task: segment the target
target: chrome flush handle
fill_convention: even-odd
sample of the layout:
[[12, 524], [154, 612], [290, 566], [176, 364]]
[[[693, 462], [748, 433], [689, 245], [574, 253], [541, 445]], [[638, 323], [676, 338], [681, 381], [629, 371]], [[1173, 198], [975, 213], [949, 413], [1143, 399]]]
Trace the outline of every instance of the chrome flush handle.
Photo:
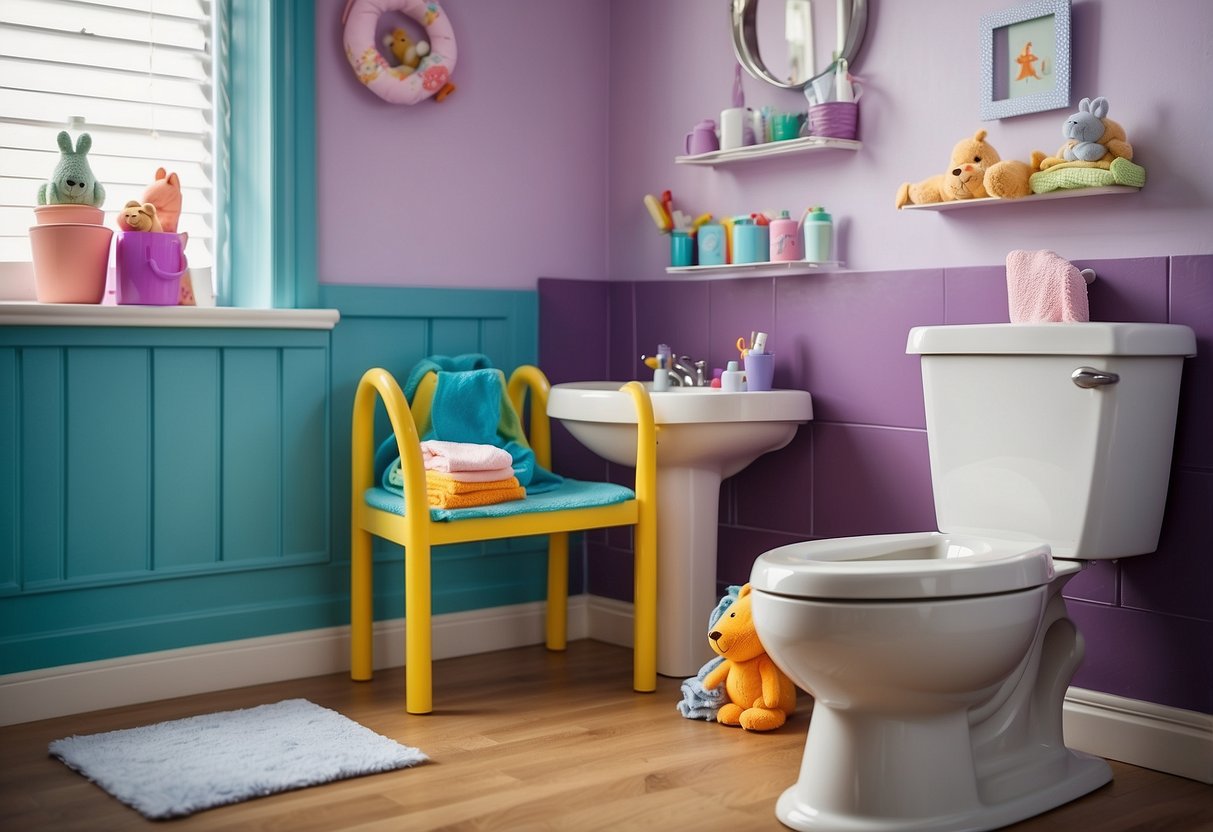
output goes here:
[[1071, 376], [1072, 382], [1080, 388], [1089, 389], [1115, 384], [1119, 382], [1120, 378], [1118, 374], [1108, 371], [1101, 371], [1088, 367], [1081, 367], [1074, 370]]

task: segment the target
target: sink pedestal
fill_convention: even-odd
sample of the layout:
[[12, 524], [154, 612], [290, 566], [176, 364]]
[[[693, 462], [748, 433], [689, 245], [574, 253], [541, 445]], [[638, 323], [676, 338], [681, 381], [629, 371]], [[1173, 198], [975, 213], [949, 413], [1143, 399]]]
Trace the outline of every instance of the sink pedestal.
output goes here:
[[[668, 391], [650, 392], [657, 429], [657, 605], [658, 643], [657, 672], [677, 678], [694, 677], [712, 654], [707, 637], [708, 619], [717, 602], [717, 531], [720, 482], [743, 469], [761, 455], [786, 446], [801, 424], [813, 418], [811, 396], [805, 391], [726, 392], [709, 388], [672, 388]], [[560, 421], [584, 446], [609, 461], [634, 468], [636, 443], [635, 410], [629, 395], [619, 391], [620, 382], [574, 382], [554, 385], [549, 392], [547, 415]]]
[[719, 600], [717, 585], [717, 551], [720, 475], [717, 471], [681, 467], [665, 468], [659, 462], [657, 470], [658, 516], [657, 530], [658, 550], [658, 638], [657, 671], [662, 675], [683, 678], [695, 676], [706, 661], [714, 655], [707, 638], [708, 618]]

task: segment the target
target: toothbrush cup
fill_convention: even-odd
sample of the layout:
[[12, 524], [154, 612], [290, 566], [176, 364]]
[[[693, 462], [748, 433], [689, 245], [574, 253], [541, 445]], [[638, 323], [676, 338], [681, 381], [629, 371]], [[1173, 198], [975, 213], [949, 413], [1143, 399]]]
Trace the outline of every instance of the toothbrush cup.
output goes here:
[[746, 391], [768, 391], [772, 390], [774, 366], [774, 353], [760, 353], [748, 352], [744, 359]]

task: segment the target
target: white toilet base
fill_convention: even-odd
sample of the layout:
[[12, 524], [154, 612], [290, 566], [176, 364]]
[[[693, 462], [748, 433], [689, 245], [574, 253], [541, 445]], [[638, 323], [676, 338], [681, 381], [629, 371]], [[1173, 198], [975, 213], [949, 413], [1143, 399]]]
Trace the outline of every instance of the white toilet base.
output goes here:
[[[1030, 756], [975, 780], [972, 760], [967, 748], [967, 717], [963, 712], [907, 721], [842, 716], [819, 704], [815, 707], [799, 781], [783, 793], [776, 804], [776, 817], [789, 828], [814, 832], [953, 832], [994, 829], [1046, 812], [1095, 790], [1113, 779], [1107, 761], [1063, 748], [1042, 747]], [[965, 746], [956, 756], [940, 753], [945, 737]]]

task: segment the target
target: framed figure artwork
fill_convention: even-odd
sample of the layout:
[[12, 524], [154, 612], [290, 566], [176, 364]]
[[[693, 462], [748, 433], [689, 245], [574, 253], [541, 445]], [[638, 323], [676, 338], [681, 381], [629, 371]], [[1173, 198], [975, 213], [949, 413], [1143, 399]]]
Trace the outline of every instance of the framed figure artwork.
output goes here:
[[984, 16], [981, 20], [981, 89], [980, 118], [988, 121], [1070, 106], [1071, 32], [1071, 0], [1037, 0], [1026, 5]]

